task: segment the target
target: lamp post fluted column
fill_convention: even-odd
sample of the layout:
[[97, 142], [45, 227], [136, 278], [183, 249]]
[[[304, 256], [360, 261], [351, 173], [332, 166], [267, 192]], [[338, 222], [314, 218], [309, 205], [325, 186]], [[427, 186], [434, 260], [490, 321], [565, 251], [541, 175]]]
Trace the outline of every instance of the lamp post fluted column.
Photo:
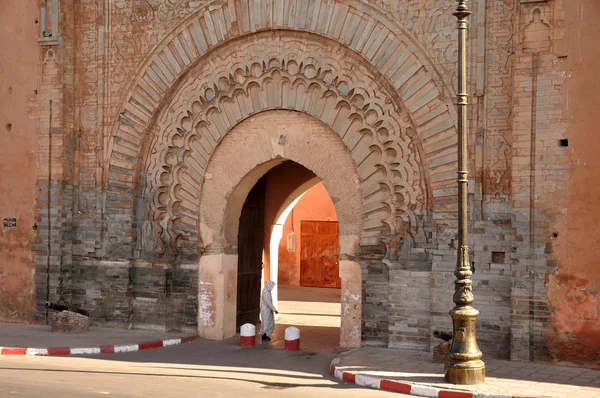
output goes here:
[[445, 364], [444, 375], [446, 381], [455, 384], [478, 384], [483, 382], [485, 378], [485, 364], [481, 360], [482, 354], [478, 347], [475, 335], [475, 320], [480, 313], [470, 305], [474, 301], [471, 278], [472, 274], [469, 260], [467, 240], [467, 153], [467, 112], [468, 99], [466, 83], [467, 77], [466, 49], [467, 19], [471, 13], [466, 4], [466, 0], [458, 0], [457, 10], [452, 14], [457, 18], [458, 40], [458, 89], [457, 93], [458, 135], [458, 211], [458, 246], [457, 265], [454, 273], [456, 277], [453, 300], [455, 307], [449, 312], [453, 322], [453, 338], [448, 360]]

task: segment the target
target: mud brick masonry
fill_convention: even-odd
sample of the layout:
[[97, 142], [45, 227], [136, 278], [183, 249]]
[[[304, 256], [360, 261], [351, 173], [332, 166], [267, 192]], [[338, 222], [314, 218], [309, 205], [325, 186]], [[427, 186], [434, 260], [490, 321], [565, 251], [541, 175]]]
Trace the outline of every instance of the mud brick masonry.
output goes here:
[[[409, 0], [203, 0], [5, 0], [0, 7], [2, 106], [0, 110], [0, 217], [7, 220], [0, 232], [0, 317], [13, 321], [45, 320], [44, 301], [59, 301], [89, 310], [92, 322], [124, 327], [195, 331], [205, 338], [222, 339], [235, 334], [237, 285], [238, 221], [245, 198], [258, 180], [265, 175], [268, 193], [270, 173], [288, 167], [289, 179], [277, 198], [267, 196], [265, 227], [268, 235], [282, 209], [319, 180], [323, 182], [335, 205], [339, 224], [342, 291], [340, 344], [349, 347], [368, 345], [430, 351], [437, 343], [430, 335], [434, 329], [450, 330], [456, 247], [456, 37], [453, 1]], [[521, 360], [575, 362], [597, 367], [600, 354], [598, 250], [600, 231], [600, 144], [596, 104], [600, 103], [598, 32], [594, 25], [600, 16], [597, 0], [472, 0], [468, 34], [469, 74], [469, 245], [474, 266], [475, 307], [480, 310], [476, 334], [484, 355]]]

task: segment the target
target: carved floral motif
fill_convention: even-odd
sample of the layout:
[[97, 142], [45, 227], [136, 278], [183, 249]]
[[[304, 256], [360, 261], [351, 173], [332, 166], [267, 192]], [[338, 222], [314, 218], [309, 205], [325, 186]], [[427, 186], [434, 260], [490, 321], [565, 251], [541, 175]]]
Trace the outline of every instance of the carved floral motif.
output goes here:
[[136, 21], [141, 22], [147, 22], [152, 20], [154, 15], [153, 14], [153, 10], [151, 5], [150, 4], [146, 2], [142, 2], [141, 4], [135, 7], [134, 12]]

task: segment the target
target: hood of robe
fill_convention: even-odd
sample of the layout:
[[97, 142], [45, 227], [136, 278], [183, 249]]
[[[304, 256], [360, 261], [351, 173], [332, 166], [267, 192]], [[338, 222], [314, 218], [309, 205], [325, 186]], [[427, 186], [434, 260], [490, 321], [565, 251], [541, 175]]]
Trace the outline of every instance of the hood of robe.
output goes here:
[[266, 288], [268, 291], [272, 291], [276, 284], [275, 282], [271, 280], [267, 280], [266, 284]]

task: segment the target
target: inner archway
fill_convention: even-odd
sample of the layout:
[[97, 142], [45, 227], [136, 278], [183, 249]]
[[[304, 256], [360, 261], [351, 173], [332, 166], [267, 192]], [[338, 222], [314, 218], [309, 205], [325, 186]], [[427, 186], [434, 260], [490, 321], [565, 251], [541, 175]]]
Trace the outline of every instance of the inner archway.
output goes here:
[[279, 317], [275, 335], [276, 343], [283, 329], [287, 324], [300, 328], [304, 348], [313, 351], [328, 351], [340, 344], [341, 282], [339, 271], [339, 245], [338, 220], [333, 201], [322, 182], [311, 180], [289, 198], [295, 198], [288, 207], [283, 208], [272, 229], [270, 248], [270, 270], [272, 276], [276, 271], [279, 290]]
[[246, 198], [240, 215], [238, 231], [237, 329], [247, 322], [259, 325], [260, 292], [269, 278], [277, 283], [272, 293], [274, 303], [279, 312], [272, 345], [279, 346], [283, 344], [283, 333], [286, 327], [293, 326], [300, 328], [303, 338], [303, 346], [310, 350], [329, 350], [340, 345], [341, 283], [339, 268], [340, 253], [337, 212], [330, 195], [318, 176], [298, 163], [287, 160], [270, 169], [254, 185]]
[[265, 220], [266, 225], [264, 238], [265, 242], [264, 255], [265, 270], [263, 279], [272, 279], [278, 283], [273, 292], [273, 298], [276, 306], [278, 301], [279, 269], [279, 246], [283, 233], [284, 223], [296, 204], [305, 192], [316, 184], [321, 182], [320, 178], [303, 166], [294, 162], [288, 161], [272, 169], [267, 175], [266, 209]]

